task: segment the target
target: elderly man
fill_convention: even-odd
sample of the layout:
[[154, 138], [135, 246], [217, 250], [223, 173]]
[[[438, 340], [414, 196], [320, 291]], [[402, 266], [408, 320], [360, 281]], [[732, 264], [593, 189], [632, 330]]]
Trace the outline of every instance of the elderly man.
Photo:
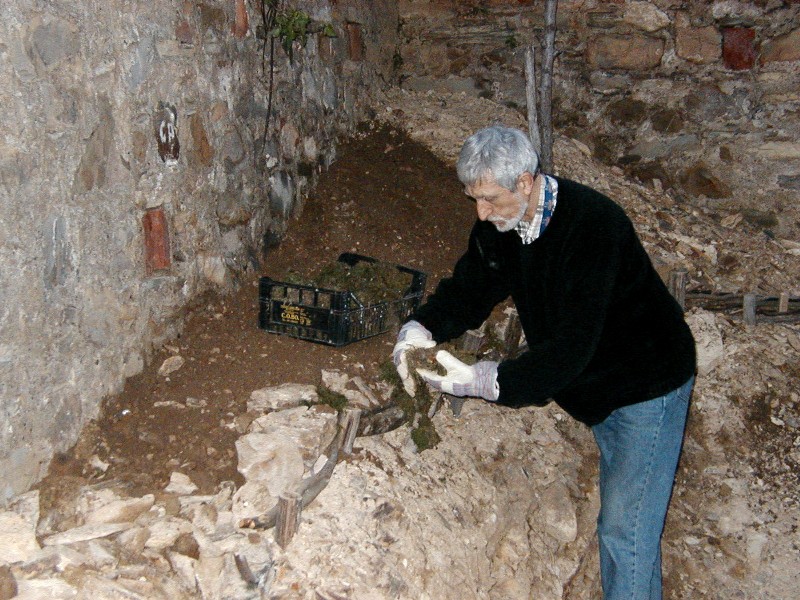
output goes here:
[[597, 525], [602, 581], [605, 599], [661, 599], [660, 540], [681, 448], [696, 362], [694, 341], [681, 309], [660, 279], [624, 211], [606, 196], [575, 182], [541, 173], [537, 153], [521, 130], [492, 126], [475, 133], [464, 143], [457, 165], [458, 176], [476, 205], [478, 219], [472, 230], [467, 251], [456, 264], [452, 276], [441, 281], [436, 290], [401, 329], [392, 357], [407, 390], [414, 395], [414, 382], [405, 353], [409, 348], [434, 346], [480, 326], [498, 303], [511, 296], [517, 308], [529, 348], [518, 357], [500, 362], [482, 361], [468, 367], [443, 350], [436, 354], [447, 375], [419, 369], [420, 376], [433, 388], [459, 396], [478, 397], [510, 407], [543, 406], [552, 399], [572, 417], [590, 426], [600, 451], [600, 512]]

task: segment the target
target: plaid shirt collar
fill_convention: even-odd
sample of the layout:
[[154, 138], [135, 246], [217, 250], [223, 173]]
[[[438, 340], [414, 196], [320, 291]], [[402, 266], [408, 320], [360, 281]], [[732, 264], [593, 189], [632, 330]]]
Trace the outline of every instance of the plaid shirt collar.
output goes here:
[[530, 244], [534, 241], [543, 233], [551, 218], [557, 202], [558, 184], [554, 178], [548, 175], [542, 174], [543, 180], [533, 220], [529, 222], [524, 221], [520, 221], [515, 229], [520, 236], [524, 245]]

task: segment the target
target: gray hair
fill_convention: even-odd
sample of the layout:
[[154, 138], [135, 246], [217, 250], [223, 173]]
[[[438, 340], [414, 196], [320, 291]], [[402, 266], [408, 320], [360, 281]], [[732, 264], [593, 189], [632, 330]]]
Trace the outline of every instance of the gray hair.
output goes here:
[[457, 173], [460, 180], [464, 185], [471, 185], [487, 177], [493, 177], [497, 184], [509, 190], [515, 190], [518, 178], [526, 171], [536, 176], [539, 168], [539, 157], [528, 137], [521, 130], [497, 126], [492, 126], [480, 130], [468, 138], [462, 147], [457, 164]]

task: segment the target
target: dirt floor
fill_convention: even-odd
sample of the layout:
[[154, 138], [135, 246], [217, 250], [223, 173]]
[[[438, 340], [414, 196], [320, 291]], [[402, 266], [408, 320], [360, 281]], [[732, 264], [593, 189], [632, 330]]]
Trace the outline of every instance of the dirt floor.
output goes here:
[[[221, 481], [243, 482], [236, 468], [237, 418], [243, 418], [251, 391], [285, 382], [320, 384], [322, 369], [338, 369], [369, 381], [378, 377], [379, 368], [390, 356], [395, 337], [392, 332], [337, 348], [272, 334], [258, 328], [258, 277], [264, 275], [280, 281], [290, 271], [314, 273], [344, 252], [353, 252], [408, 266], [428, 274], [428, 292], [448, 272], [464, 248], [475, 212], [453, 171], [421, 145], [395, 130], [379, 128], [362, 132], [339, 147], [337, 162], [321, 176], [318, 186], [302, 208], [302, 217], [292, 220], [286, 239], [266, 252], [260, 273], [249, 273], [233, 295], [206, 299], [188, 318], [183, 334], [159, 352], [141, 374], [129, 379], [122, 393], [105, 401], [100, 419], [88, 426], [75, 448], [53, 460], [48, 478], [41, 483], [43, 511], [57, 497], [88, 483], [114, 480], [128, 483], [132, 494], [164, 489], [173, 470], [187, 474], [203, 493], [212, 493]], [[165, 377], [157, 373], [166, 358], [179, 355], [186, 361], [181, 368]]]

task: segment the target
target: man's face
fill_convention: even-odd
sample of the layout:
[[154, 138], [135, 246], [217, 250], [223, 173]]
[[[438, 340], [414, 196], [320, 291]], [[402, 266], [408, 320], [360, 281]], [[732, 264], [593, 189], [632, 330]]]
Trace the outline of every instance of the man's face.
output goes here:
[[493, 223], [500, 233], [512, 230], [524, 217], [529, 205], [528, 200], [518, 184], [515, 191], [509, 190], [497, 184], [493, 177], [487, 177], [465, 188], [465, 193], [475, 200], [478, 219]]

